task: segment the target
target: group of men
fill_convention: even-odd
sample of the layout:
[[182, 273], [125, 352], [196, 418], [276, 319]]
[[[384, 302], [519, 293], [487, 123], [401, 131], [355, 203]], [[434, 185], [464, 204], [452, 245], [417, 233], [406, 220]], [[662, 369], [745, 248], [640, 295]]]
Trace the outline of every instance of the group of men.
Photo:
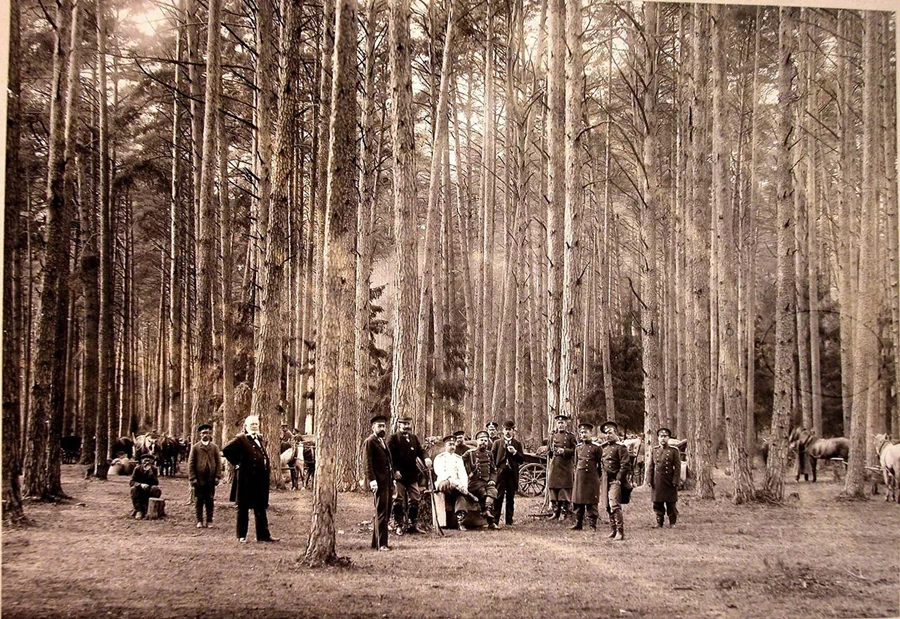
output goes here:
[[[596, 443], [592, 435], [594, 425], [587, 422], [580, 423], [578, 437], [568, 429], [569, 418], [565, 415], [556, 415], [556, 430], [549, 440], [550, 463], [548, 477], [548, 489], [554, 520], [565, 520], [573, 510], [575, 521], [571, 528], [575, 530], [583, 529], [586, 515], [589, 528], [596, 529], [599, 514], [598, 505], [602, 503], [608, 515], [610, 527], [609, 538], [619, 541], [624, 540], [624, 521], [622, 505], [630, 503], [632, 459], [626, 446], [620, 441], [618, 424], [611, 420], [600, 425], [600, 433], [606, 439]], [[681, 463], [679, 450], [668, 444], [672, 434], [670, 429], [662, 427], [657, 430], [658, 445], [651, 450], [646, 469], [657, 527], [663, 527], [667, 514], [670, 527], [675, 525], [678, 513], [676, 506]]]
[[[518, 475], [524, 452], [521, 442], [514, 437], [515, 423], [510, 420], [504, 424], [502, 437], [497, 432], [497, 424], [493, 422], [475, 435], [476, 447], [470, 450], [465, 444], [463, 431], [444, 437], [445, 451], [434, 458], [435, 489], [444, 493], [455, 514], [459, 528], [465, 530], [469, 509], [475, 509], [487, 522], [489, 528], [495, 529], [504, 505], [507, 525], [513, 525], [515, 492], [518, 485]], [[372, 433], [364, 442], [366, 484], [373, 493], [376, 511], [373, 526], [372, 549], [391, 550], [388, 541], [389, 529], [398, 534], [419, 532], [417, 521], [423, 485], [432, 482], [428, 468], [432, 464], [417, 436], [411, 432], [411, 418], [399, 418], [397, 432], [386, 439], [388, 419], [381, 414], [371, 418]], [[457, 453], [458, 446], [467, 451], [461, 455]], [[393, 519], [389, 521], [393, 503]]]
[[[466, 530], [470, 515], [481, 515], [489, 529], [496, 529], [505, 507], [505, 526], [513, 526], [516, 494], [524, 452], [522, 444], [515, 436], [515, 423], [507, 420], [500, 435], [494, 421], [475, 434], [476, 447], [468, 448], [462, 430], [443, 438], [444, 450], [431, 461], [411, 428], [411, 418], [399, 418], [397, 432], [386, 439], [387, 418], [380, 414], [371, 419], [372, 433], [364, 440], [365, 482], [374, 495], [375, 510], [372, 549], [389, 550], [389, 527], [397, 534], [418, 533], [417, 520], [424, 484], [433, 483], [433, 490], [444, 495], [445, 504], [454, 513], [459, 530]], [[573, 530], [583, 530], [586, 518], [589, 528], [596, 529], [601, 501], [609, 516], [611, 539], [624, 540], [622, 505], [630, 502], [632, 459], [626, 447], [619, 439], [619, 426], [611, 420], [600, 425], [603, 442], [594, 442], [592, 424], [583, 421], [578, 427], [578, 436], [569, 430], [567, 415], [556, 415], [556, 428], [548, 441], [549, 455], [548, 488], [553, 520], [564, 521], [574, 512]], [[237, 504], [237, 538], [246, 543], [251, 509], [254, 513], [257, 542], [278, 542], [269, 531], [266, 511], [268, 506], [270, 465], [257, 416], [248, 416], [242, 432], [220, 450], [212, 441], [212, 425], [199, 425], [200, 440], [191, 447], [189, 458], [189, 480], [194, 494], [197, 528], [212, 527], [215, 489], [222, 479], [222, 456], [234, 466], [230, 499]], [[664, 525], [666, 514], [672, 527], [677, 521], [677, 487], [680, 477], [680, 453], [668, 444], [672, 432], [667, 428], [658, 429], [658, 445], [651, 452], [646, 469], [658, 528]], [[144, 519], [150, 498], [161, 496], [153, 452], [140, 453], [140, 462], [130, 481], [134, 518]], [[393, 503], [393, 521], [389, 522]]]

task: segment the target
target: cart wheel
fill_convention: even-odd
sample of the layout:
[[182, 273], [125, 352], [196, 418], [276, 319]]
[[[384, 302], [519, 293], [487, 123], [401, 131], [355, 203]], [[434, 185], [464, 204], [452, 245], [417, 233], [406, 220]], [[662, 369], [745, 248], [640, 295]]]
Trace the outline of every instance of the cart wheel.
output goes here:
[[519, 471], [519, 491], [522, 495], [530, 497], [536, 496], [543, 493], [546, 483], [546, 468], [543, 464], [531, 463], [521, 467]]

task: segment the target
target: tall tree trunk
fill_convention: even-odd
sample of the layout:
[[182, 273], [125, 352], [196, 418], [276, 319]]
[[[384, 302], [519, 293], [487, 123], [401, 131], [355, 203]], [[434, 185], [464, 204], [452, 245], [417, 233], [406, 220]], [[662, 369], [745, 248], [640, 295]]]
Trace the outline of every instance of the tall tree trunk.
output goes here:
[[339, 426], [348, 424], [356, 412], [353, 402], [355, 385], [353, 376], [354, 324], [353, 286], [355, 281], [355, 257], [357, 201], [356, 177], [358, 160], [356, 141], [356, 126], [358, 119], [356, 100], [356, 86], [357, 4], [355, 0], [340, 0], [337, 7], [332, 100], [343, 102], [333, 107], [331, 115], [331, 144], [329, 152], [324, 258], [323, 332], [319, 340], [317, 394], [318, 405], [317, 424], [317, 468], [314, 486], [312, 521], [305, 558], [306, 563], [313, 566], [328, 564], [336, 560], [335, 543], [336, 475], [339, 464], [339, 440], [352, 440]]
[[[421, 431], [425, 431], [423, 414], [425, 409], [428, 352], [432, 307], [433, 279], [438, 241], [440, 237], [439, 224], [440, 193], [443, 156], [443, 147], [446, 141], [448, 129], [448, 106], [450, 73], [452, 69], [450, 64], [453, 33], [453, 9], [452, 2], [448, 8], [448, 18], [443, 55], [439, 97], [436, 112], [436, 122], [430, 169], [428, 201], [426, 220], [424, 260], [418, 304], [416, 353], [415, 368], [414, 406]], [[439, 311], [435, 305], [434, 312]], [[440, 358], [435, 362], [443, 362]]]
[[[233, 332], [235, 321], [232, 288], [232, 277], [234, 267], [232, 226], [234, 221], [232, 204], [229, 193], [228, 158], [228, 144], [224, 109], [217, 115], [217, 136], [219, 159], [219, 197], [221, 213], [220, 236], [222, 259], [222, 317], [223, 322], [222, 351], [223, 393], [221, 438], [223, 443], [230, 439], [233, 434], [238, 420], [235, 419], [234, 364], [235, 345]], [[173, 310], [172, 315], [177, 316]]]
[[64, 185], [67, 163], [64, 155], [67, 78], [73, 10], [70, 2], [63, 0], [57, 6], [52, 88], [50, 103], [50, 126], [48, 139], [47, 228], [47, 241], [42, 280], [41, 300], [37, 339], [34, 357], [34, 375], [31, 389], [32, 395], [24, 469], [24, 489], [26, 495], [38, 498], [51, 498], [53, 494], [47, 462], [49, 435], [48, 427], [64, 398], [62, 377], [66, 351], [66, 313], [68, 298], [70, 219], [64, 193]]
[[550, 421], [561, 412], [560, 392], [561, 366], [560, 368], [563, 277], [563, 246], [559, 221], [564, 214], [565, 194], [565, 144], [564, 140], [565, 114], [565, 6], [563, 0], [548, 0], [550, 53], [548, 73], [548, 116], [547, 127], [549, 158], [548, 176], [550, 180], [549, 197], [547, 204], [547, 254], [548, 260], [547, 313], [548, 337], [547, 344], [547, 411]]
[[787, 441], [792, 409], [792, 393], [794, 386], [794, 370], [795, 302], [793, 281], [794, 269], [792, 254], [794, 250], [793, 187], [791, 170], [792, 112], [794, 96], [792, 92], [792, 70], [794, 9], [782, 7], [779, 11], [778, 100], [776, 163], [777, 169], [777, 209], [776, 213], [777, 247], [775, 363], [774, 399], [765, 484], [765, 490], [771, 500], [782, 501], [787, 454]]
[[723, 382], [725, 433], [735, 486], [733, 502], [740, 505], [754, 498], [753, 480], [745, 447], [743, 381], [740, 368], [737, 316], [737, 292], [732, 283], [737, 280], [737, 240], [734, 236], [734, 202], [727, 200], [727, 158], [724, 133], [725, 113], [723, 100], [726, 88], [723, 61], [725, 54], [722, 40], [728, 21], [719, 5], [714, 4], [710, 6], [712, 30], [712, 122], [713, 126], [712, 143], [714, 197], [716, 208], [718, 247], [718, 274], [719, 332], [720, 345], [719, 364], [722, 368], [719, 379]]
[[[217, 370], [213, 351], [213, 290], [216, 274], [215, 240], [216, 206], [214, 195], [216, 152], [216, 121], [218, 114], [221, 78], [220, 26], [221, 0], [210, 0], [208, 13], [207, 74], [205, 93], [199, 210], [198, 301], [198, 318], [197, 322], [198, 340], [197, 388], [190, 427], [184, 428], [186, 436], [197, 437], [197, 424], [211, 422], [215, 414], [214, 401]], [[268, 434], [271, 438], [275, 434], [269, 430]], [[261, 371], [257, 360], [257, 372]]]
[[21, 215], [25, 202], [21, 184], [22, 170], [19, 157], [21, 137], [21, 22], [19, 0], [11, 0], [9, 7], [9, 50], [6, 141], [6, 176], [14, 180], [5, 184], [4, 240], [5, 260], [3, 271], [3, 355], [2, 476], [2, 511], [4, 519], [14, 523], [24, 518], [20, 477], [22, 462], [20, 446], [21, 419], [20, 352], [21, 336], [18, 312], [11, 311], [15, 304], [16, 287], [14, 263], [20, 266], [22, 252]]
[[695, 368], [693, 380], [693, 420], [689, 451], [694, 454], [693, 467], [700, 498], [713, 498], [712, 466], [713, 462], [710, 410], [710, 346], [709, 251], [710, 245], [708, 228], [710, 220], [709, 168], [706, 159], [708, 136], [707, 86], [708, 82], [708, 16], [705, 8], [694, 4], [692, 59], [693, 65], [692, 137], [690, 167], [692, 182], [692, 203], [688, 217], [688, 241], [693, 250], [688, 260], [692, 291], [692, 309], [693, 341], [690, 354], [691, 365]]
[[389, 0], [391, 107], [394, 198], [394, 231], [396, 258], [397, 319], [394, 326], [391, 413], [392, 419], [414, 416], [415, 345], [416, 295], [415, 202], [416, 198], [414, 125], [412, 103], [411, 67], [409, 26], [410, 16], [410, 0]]
[[659, 85], [658, 64], [658, 30], [659, 6], [652, 2], [643, 4], [644, 19], [642, 47], [646, 86], [641, 104], [643, 123], [641, 129], [643, 141], [642, 147], [643, 171], [641, 178], [640, 239], [647, 254], [641, 258], [641, 298], [642, 364], [644, 380], [644, 429], [646, 444], [652, 444], [652, 438], [660, 424], [661, 362], [657, 251], [657, 237], [659, 200], [657, 194], [659, 183], [657, 169], [659, 123], [656, 110]]
[[565, 35], [568, 52], [565, 75], [565, 158], [564, 247], [560, 374], [559, 396], [561, 412], [575, 419], [580, 411], [581, 389], [581, 349], [586, 344], [582, 341], [580, 331], [582, 284], [582, 254], [579, 237], [583, 211], [582, 148], [583, 135], [584, 65], [582, 46], [582, 5], [580, 0], [568, 0], [566, 7]]
[[[184, 132], [182, 110], [184, 104], [180, 93], [183, 86], [183, 70], [177, 63], [174, 68], [175, 86], [173, 93], [172, 163], [169, 255], [169, 296], [170, 300], [169, 323], [169, 349], [170, 353], [167, 364], [169, 375], [168, 431], [175, 436], [187, 436], [187, 428], [183, 428], [182, 391], [181, 379], [182, 373], [181, 361], [184, 266], [185, 236], [184, 232], [185, 220], [185, 209], [188, 208], [184, 180], [185, 169], [182, 152], [183, 148], [182, 136]], [[176, 42], [175, 59], [180, 62], [182, 54], [182, 42], [184, 37], [182, 16], [179, 11], [176, 15]]]
[[878, 194], [877, 141], [880, 137], [877, 132], [877, 70], [879, 65], [877, 43], [878, 13], [868, 10], [864, 15], [864, 28], [862, 63], [863, 73], [862, 200], [862, 238], [869, 240], [860, 244], [858, 310], [854, 336], [853, 393], [860, 395], [855, 398], [851, 419], [849, 465], [842, 494], [853, 497], [864, 497], [864, 476], [866, 461], [866, 444], [871, 438], [869, 431], [877, 404], [877, 390], [879, 349], [878, 336], [878, 306], [879, 282], [877, 271]]

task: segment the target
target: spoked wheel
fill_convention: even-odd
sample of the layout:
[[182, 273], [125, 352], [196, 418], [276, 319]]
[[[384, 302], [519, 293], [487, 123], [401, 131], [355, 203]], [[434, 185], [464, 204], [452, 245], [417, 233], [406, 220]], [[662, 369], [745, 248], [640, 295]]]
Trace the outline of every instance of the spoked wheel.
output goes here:
[[540, 495], [544, 491], [546, 484], [546, 468], [544, 464], [530, 463], [521, 467], [519, 471], [519, 492], [525, 496], [531, 497]]

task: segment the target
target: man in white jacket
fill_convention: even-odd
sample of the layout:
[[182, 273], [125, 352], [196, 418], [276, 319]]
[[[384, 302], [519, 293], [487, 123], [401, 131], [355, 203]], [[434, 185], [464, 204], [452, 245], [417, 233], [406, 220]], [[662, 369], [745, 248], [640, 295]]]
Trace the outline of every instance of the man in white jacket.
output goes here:
[[465, 530], [464, 523], [467, 514], [465, 497], [469, 497], [468, 484], [468, 475], [462, 458], [456, 454], [456, 440], [452, 434], [443, 438], [445, 450], [434, 458], [433, 466], [436, 477], [436, 489], [443, 493], [445, 498], [445, 505], [452, 506], [456, 516], [458, 525], [460, 530]]

